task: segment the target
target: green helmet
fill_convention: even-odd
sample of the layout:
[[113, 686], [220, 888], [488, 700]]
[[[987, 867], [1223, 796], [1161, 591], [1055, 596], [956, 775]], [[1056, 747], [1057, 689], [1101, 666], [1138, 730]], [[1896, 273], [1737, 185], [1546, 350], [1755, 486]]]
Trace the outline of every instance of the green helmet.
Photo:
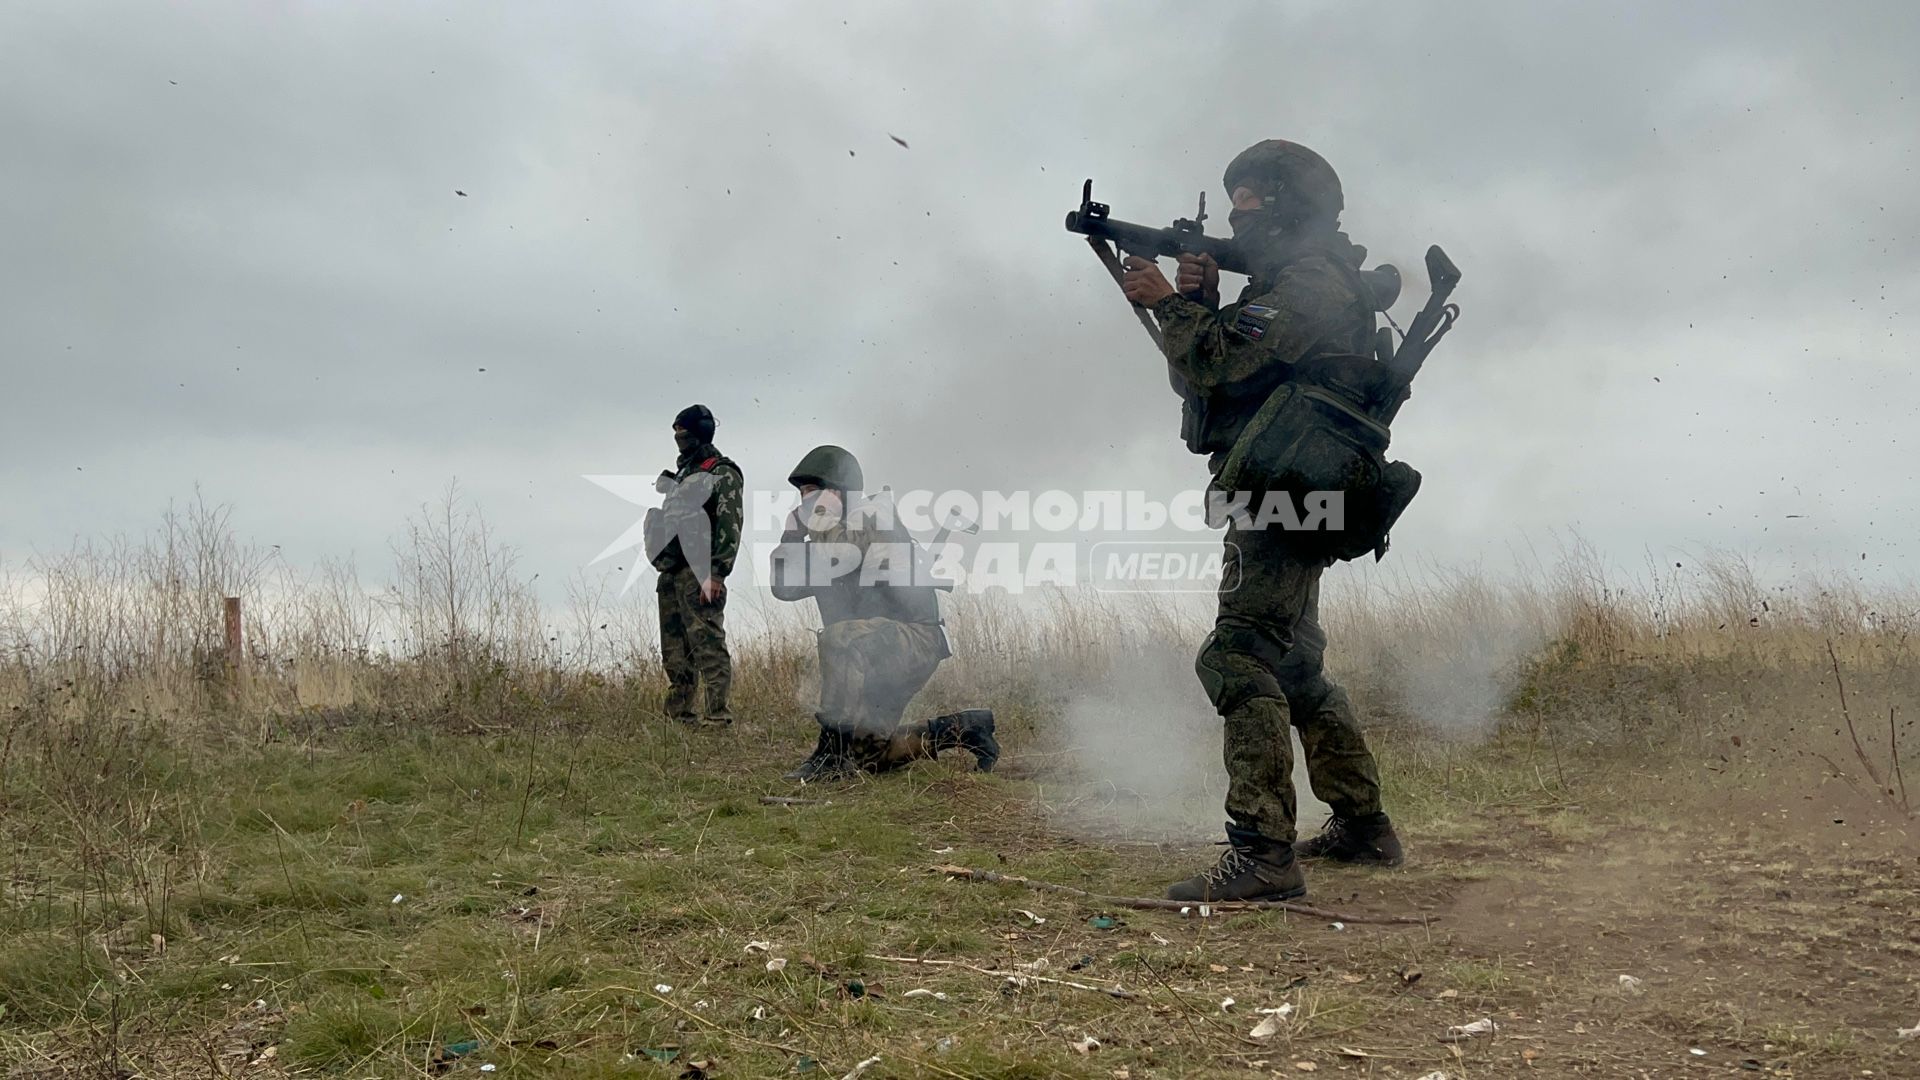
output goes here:
[[1229, 196], [1240, 186], [1248, 187], [1264, 196], [1269, 206], [1296, 220], [1336, 220], [1343, 207], [1343, 196], [1338, 176], [1327, 161], [1309, 148], [1286, 140], [1270, 139], [1255, 144], [1237, 155], [1224, 171], [1223, 182]]
[[805, 482], [843, 491], [858, 492], [863, 490], [863, 474], [859, 463], [852, 453], [841, 447], [833, 445], [822, 445], [812, 449], [803, 457], [790, 474], [789, 480], [796, 488]]

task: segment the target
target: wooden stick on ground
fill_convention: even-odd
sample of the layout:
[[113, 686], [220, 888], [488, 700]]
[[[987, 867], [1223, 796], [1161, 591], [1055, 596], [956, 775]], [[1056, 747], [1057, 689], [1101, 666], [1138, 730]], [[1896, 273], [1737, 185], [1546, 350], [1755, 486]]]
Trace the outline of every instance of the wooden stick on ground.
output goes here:
[[1137, 994], [1120, 987], [1099, 987], [1040, 975], [992, 970], [961, 961], [925, 959], [908, 957], [880, 956], [870, 954], [868, 958], [887, 962], [931, 966], [956, 967], [992, 977], [1015, 981], [1028, 981], [1060, 985], [1076, 989], [1104, 994], [1119, 1000], [1130, 1001], [1137, 1000]]
[[1430, 920], [1425, 916], [1351, 914], [1288, 901], [1231, 901], [1202, 903], [1150, 898], [1108, 896], [1057, 884], [954, 865], [944, 865], [930, 868], [934, 872], [954, 877], [995, 884], [1012, 884], [1034, 890], [1072, 896], [1110, 906], [1144, 910], [1162, 910], [1181, 911], [1204, 906], [1210, 912], [1252, 911], [1276, 909], [1331, 921], [1381, 924], [1426, 925]]

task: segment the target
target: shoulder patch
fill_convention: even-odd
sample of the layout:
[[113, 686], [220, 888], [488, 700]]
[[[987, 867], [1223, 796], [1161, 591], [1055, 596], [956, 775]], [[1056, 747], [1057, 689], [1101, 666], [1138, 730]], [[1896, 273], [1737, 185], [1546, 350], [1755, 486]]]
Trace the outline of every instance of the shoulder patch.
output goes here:
[[1246, 304], [1237, 313], [1234, 329], [1254, 341], [1261, 340], [1272, 322], [1281, 312], [1276, 308], [1255, 304]]

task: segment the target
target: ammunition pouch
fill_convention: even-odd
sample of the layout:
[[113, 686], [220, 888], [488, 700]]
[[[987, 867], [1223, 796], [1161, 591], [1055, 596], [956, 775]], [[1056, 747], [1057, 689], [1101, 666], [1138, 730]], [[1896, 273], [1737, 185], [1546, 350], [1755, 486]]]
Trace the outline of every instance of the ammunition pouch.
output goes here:
[[1370, 552], [1383, 557], [1390, 530], [1419, 489], [1420, 473], [1404, 463], [1386, 461], [1390, 430], [1373, 416], [1374, 403], [1390, 399], [1395, 391], [1384, 368], [1371, 357], [1336, 355], [1312, 358], [1297, 365], [1292, 378], [1274, 390], [1242, 430], [1210, 487], [1230, 499], [1242, 493], [1251, 497], [1250, 514], [1271, 497], [1286, 496], [1298, 507], [1312, 493], [1340, 493], [1343, 513], [1337, 527], [1283, 530], [1280, 546], [1309, 561], [1354, 559]]

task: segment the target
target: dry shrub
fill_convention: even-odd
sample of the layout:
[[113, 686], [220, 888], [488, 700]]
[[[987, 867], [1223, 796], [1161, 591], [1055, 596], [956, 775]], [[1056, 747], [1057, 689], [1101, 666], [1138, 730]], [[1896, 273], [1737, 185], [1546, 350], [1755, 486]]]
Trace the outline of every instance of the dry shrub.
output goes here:
[[[198, 501], [168, 512], [150, 535], [83, 543], [0, 574], [0, 706], [8, 716], [7, 757], [19, 765], [19, 735], [45, 723], [90, 723], [101, 748], [114, 745], [114, 724], [163, 723], [170, 731], [232, 717], [266, 737], [286, 721], [424, 720], [493, 727], [553, 714], [635, 723], [658, 713], [663, 688], [649, 592], [623, 597], [610, 577], [575, 576], [561, 611], [543, 610], [511, 549], [497, 543], [481, 514], [453, 487], [406, 522], [386, 584], [370, 587], [351, 562], [328, 562], [305, 574], [232, 532], [229, 510]], [[1859, 688], [1857, 715], [1880, 714], [1913, 689], [1911, 635], [1920, 605], [1913, 588], [1869, 589], [1841, 574], [1770, 583], [1740, 557], [1715, 551], [1625, 576], [1575, 537], [1554, 560], [1504, 575], [1395, 563], [1338, 567], [1327, 576], [1321, 612], [1332, 642], [1327, 661], [1373, 722], [1475, 738], [1510, 723], [1535, 731], [1549, 724], [1573, 738], [1651, 742], [1716, 738], [1805, 687], [1833, 690], [1826, 645]], [[930, 708], [990, 703], [1038, 737], [1072, 702], [1111, 691], [1120, 673], [1151, 669], [1159, 681], [1182, 681], [1212, 616], [1211, 596], [1050, 589], [1024, 595], [951, 595], [945, 604], [956, 660], [944, 666], [922, 702]], [[773, 602], [758, 589], [738, 588], [731, 605], [738, 702], [747, 713], [803, 722], [811, 711], [814, 667], [810, 607]], [[225, 652], [221, 609], [226, 596], [242, 598], [247, 648], [236, 669]], [[1901, 729], [1862, 723], [1863, 750], [1886, 762]], [[1807, 726], [1839, 719], [1837, 707], [1808, 703]]]

